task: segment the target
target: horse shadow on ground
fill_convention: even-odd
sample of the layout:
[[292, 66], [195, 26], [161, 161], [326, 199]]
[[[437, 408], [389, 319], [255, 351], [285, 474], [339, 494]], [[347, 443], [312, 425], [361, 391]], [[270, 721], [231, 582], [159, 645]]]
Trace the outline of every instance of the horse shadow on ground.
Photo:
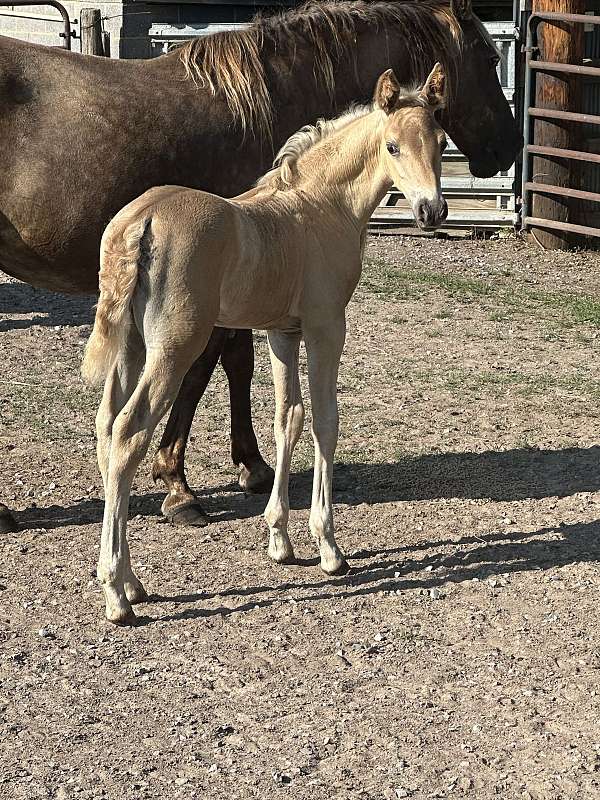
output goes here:
[[66, 295], [35, 288], [24, 283], [0, 283], [0, 313], [4, 315], [33, 315], [28, 319], [10, 319], [0, 320], [0, 333], [35, 326], [51, 327], [56, 326], [79, 326], [93, 323], [94, 315], [94, 304], [98, 301], [94, 295]]
[[[393, 463], [362, 463], [336, 464], [334, 471], [334, 501], [352, 506], [442, 499], [485, 499], [495, 502], [509, 502], [550, 497], [565, 497], [582, 492], [594, 492], [600, 489], [600, 446], [586, 448], [568, 448], [560, 450], [517, 449], [477, 453], [467, 452], [454, 452], [409, 456]], [[196, 490], [201, 503], [215, 521], [230, 521], [255, 517], [263, 512], [268, 495], [249, 495], [236, 491], [237, 483], [232, 483]], [[56, 528], [68, 525], [82, 525], [102, 522], [103, 504], [100, 498], [89, 498], [70, 505], [28, 509], [19, 515], [22, 527]], [[310, 506], [312, 483], [312, 469], [292, 474], [290, 495], [292, 509], [304, 509]], [[153, 492], [145, 495], [131, 495], [130, 516], [154, 517], [159, 513], [164, 493]]]
[[[169, 614], [140, 618], [140, 624], [217, 616], [228, 616], [278, 604], [292, 597], [304, 608], [329, 599], [344, 600], [381, 592], [399, 592], [418, 589], [428, 591], [437, 587], [443, 593], [450, 583], [460, 584], [470, 580], [483, 581], [491, 576], [501, 574], [508, 583], [512, 574], [534, 571], [542, 572], [575, 563], [590, 562], [597, 563], [600, 559], [600, 520], [588, 523], [578, 523], [536, 530], [532, 532], [502, 531], [450, 540], [440, 540], [386, 549], [360, 551], [349, 557], [349, 561], [372, 559], [367, 564], [354, 566], [348, 575], [338, 578], [324, 578], [318, 581], [287, 581], [279, 584], [227, 589], [223, 591], [170, 595], [152, 595], [149, 602], [157, 604], [166, 603], [183, 607]], [[225, 603], [215, 608], [188, 607], [215, 598]], [[445, 545], [451, 545], [454, 551], [448, 555], [432, 551]], [[547, 534], [559, 532], [560, 540], [539, 539]], [[243, 601], [236, 605], [224, 605], [229, 600], [235, 602], [238, 598]], [[489, 591], [495, 591], [493, 583], [488, 585]]]
[[[347, 576], [309, 580], [287, 580], [271, 585], [243, 586], [212, 593], [205, 592], [151, 597], [150, 603], [176, 605], [176, 610], [163, 616], [141, 617], [139, 624], [242, 613], [258, 607], [270, 607], [296, 594], [302, 604], [308, 605], [333, 598], [348, 599], [379, 592], [436, 588], [499, 574], [510, 577], [511, 573], [546, 570], [575, 563], [600, 561], [600, 519], [593, 522], [562, 524], [533, 531], [503, 530], [445, 540], [438, 538], [412, 544], [358, 551], [349, 556], [351, 571]], [[410, 457], [393, 464], [340, 464], [336, 465], [334, 500], [351, 505], [454, 498], [487, 499], [500, 502], [568, 496], [580, 492], [591, 492], [600, 489], [600, 447], [554, 450], [520, 449], [479, 453], [444, 453]], [[101, 523], [103, 507], [101, 499], [86, 499], [68, 507], [56, 506], [25, 511], [19, 516], [22, 527], [58, 528], [68, 525]], [[202, 502], [215, 519], [241, 519], [255, 516], [263, 511], [267, 497], [238, 494], [212, 497], [207, 492], [233, 492], [236, 486], [231, 483], [198, 493]], [[131, 514], [156, 519], [163, 494], [132, 495]], [[308, 471], [293, 475], [292, 507], [309, 507], [312, 474]], [[281, 569], [288, 575], [301, 567], [317, 565], [316, 558]], [[215, 608], [201, 608], [205, 601], [217, 598], [224, 602]], [[557, 538], [547, 539], [548, 533], [554, 533]]]

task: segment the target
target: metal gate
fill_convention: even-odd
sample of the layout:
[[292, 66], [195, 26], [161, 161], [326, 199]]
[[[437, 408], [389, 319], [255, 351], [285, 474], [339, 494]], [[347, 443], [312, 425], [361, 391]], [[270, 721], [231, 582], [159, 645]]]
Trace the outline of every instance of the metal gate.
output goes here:
[[[470, 174], [467, 161], [453, 143], [449, 141], [449, 146], [444, 155], [442, 165], [442, 189], [449, 206], [448, 218], [443, 227], [470, 228], [489, 228], [512, 227], [516, 224], [514, 183], [515, 177], [514, 167], [491, 178], [477, 179]], [[493, 39], [501, 55], [497, 70], [501, 86], [514, 114], [515, 110], [514, 102], [517, 47], [514, 21], [488, 22], [484, 24]], [[401, 192], [394, 187], [386, 196], [372, 217], [371, 228], [387, 228], [403, 225], [415, 225], [412, 213]]]
[[[61, 23], [64, 30], [57, 35], [64, 40], [63, 47], [68, 50], [71, 50], [71, 40], [74, 34], [71, 29], [71, 22], [66, 8], [57, 0], [45, 0], [38, 2], [35, 0], [0, 0], [0, 16], [26, 17], [33, 19], [44, 19], [45, 21]], [[52, 16], [36, 14], [30, 11], [15, 11], [14, 8], [20, 6], [48, 6], [56, 8], [59, 12], [62, 19]], [[9, 11], [2, 11], [1, 7], [10, 7]]]
[[[557, 159], [574, 160], [600, 165], [600, 153], [539, 146], [533, 142], [533, 123], [535, 119], [554, 119], [584, 125], [600, 125], [600, 115], [580, 113], [534, 107], [538, 72], [567, 74], [600, 78], [600, 68], [586, 65], [577, 65], [539, 60], [538, 27], [543, 23], [566, 22], [583, 25], [600, 26], [600, 16], [546, 12], [532, 12], [527, 25], [524, 118], [523, 126], [525, 143], [523, 158], [522, 187], [522, 228], [527, 231], [531, 226], [570, 232], [586, 236], [600, 237], [600, 227], [596, 227], [533, 217], [530, 211], [533, 193], [544, 193], [596, 203], [600, 203], [600, 192], [585, 191], [578, 189], [538, 183], [531, 174], [531, 163], [533, 154]], [[597, 36], [588, 38], [594, 48], [597, 42]], [[593, 91], [585, 100], [594, 102]], [[594, 26], [594, 32], [600, 29]]]

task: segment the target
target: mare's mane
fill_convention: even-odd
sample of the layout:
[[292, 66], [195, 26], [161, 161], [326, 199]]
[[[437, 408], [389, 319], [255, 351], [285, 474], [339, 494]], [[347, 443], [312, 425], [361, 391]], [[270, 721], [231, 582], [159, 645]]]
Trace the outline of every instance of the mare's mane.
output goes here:
[[356, 35], [360, 24], [397, 25], [395, 33], [405, 39], [414, 80], [424, 78], [423, 69], [432, 55], [443, 64], [449, 78], [455, 74], [461, 43], [461, 29], [446, 0], [396, 0], [392, 2], [366, 2], [362, 0], [329, 0], [323, 3], [309, 2], [297, 8], [269, 17], [259, 17], [245, 30], [227, 31], [188, 41], [180, 50], [179, 56], [188, 78], [198, 86], [207, 89], [214, 95], [224, 97], [233, 116], [240, 124], [244, 133], [249, 129], [270, 138], [272, 126], [273, 112], [267, 77], [268, 64], [264, 63], [261, 51], [268, 45], [270, 53], [293, 55], [303, 41], [314, 50], [313, 68], [315, 79], [321, 80], [332, 97], [335, 89], [335, 66], [342, 55], [349, 52], [355, 55]]

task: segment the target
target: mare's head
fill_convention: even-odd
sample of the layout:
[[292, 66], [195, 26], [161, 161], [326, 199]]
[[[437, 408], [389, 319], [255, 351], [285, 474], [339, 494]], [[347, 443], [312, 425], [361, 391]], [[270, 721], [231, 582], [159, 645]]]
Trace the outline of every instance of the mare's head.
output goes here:
[[472, 13], [471, 0], [450, 0], [450, 10], [460, 25], [462, 43], [455, 69], [457, 75], [452, 95], [440, 117], [440, 121], [460, 150], [468, 158], [470, 170], [476, 177], [486, 178], [510, 167], [523, 144], [523, 140], [499, 81], [497, 71], [500, 57], [493, 41], [478, 18]]
[[401, 87], [392, 69], [388, 70], [379, 77], [374, 96], [374, 106], [384, 112], [386, 116], [383, 128], [379, 155], [381, 168], [390, 182], [398, 186], [410, 203], [417, 223], [422, 229], [431, 229], [440, 226], [447, 216], [447, 205], [442, 196], [440, 183], [442, 154], [446, 146], [446, 136], [435, 116], [436, 112], [444, 107], [446, 95], [446, 81], [443, 69], [437, 62], [422, 88], [412, 92], [406, 92]]

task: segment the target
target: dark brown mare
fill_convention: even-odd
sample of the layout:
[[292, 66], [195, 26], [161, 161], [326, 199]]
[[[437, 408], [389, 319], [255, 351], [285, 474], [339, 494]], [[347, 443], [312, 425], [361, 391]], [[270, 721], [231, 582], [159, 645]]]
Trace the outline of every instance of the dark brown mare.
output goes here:
[[[191, 42], [178, 51], [149, 61], [121, 61], [89, 57], [0, 37], [0, 269], [35, 286], [71, 293], [97, 292], [98, 251], [102, 231], [115, 212], [153, 185], [179, 184], [227, 196], [239, 194], [270, 166], [273, 150], [303, 125], [321, 116], [330, 117], [353, 101], [368, 101], [378, 75], [391, 66], [404, 84], [422, 82], [437, 60], [443, 64], [449, 76], [460, 75], [460, 93], [451, 90], [447, 109], [441, 116], [442, 125], [469, 160], [472, 173], [483, 178], [510, 167], [522, 141], [496, 76], [498, 55], [483, 26], [471, 12], [471, 0], [407, 0], [403, 2], [347, 2], [311, 4], [272, 18], [258, 20], [246, 31], [220, 34]], [[170, 490], [162, 510], [173, 517], [201, 524], [207, 519], [187, 485], [184, 472], [184, 451], [194, 412], [220, 357], [230, 386], [232, 459], [241, 469], [241, 487], [266, 490], [273, 474], [260, 455], [251, 422], [250, 401], [253, 355], [251, 334], [215, 329], [205, 352], [186, 376], [166, 427], [152, 472]], [[6, 508], [0, 505], [0, 529], [9, 530], [15, 523]]]

